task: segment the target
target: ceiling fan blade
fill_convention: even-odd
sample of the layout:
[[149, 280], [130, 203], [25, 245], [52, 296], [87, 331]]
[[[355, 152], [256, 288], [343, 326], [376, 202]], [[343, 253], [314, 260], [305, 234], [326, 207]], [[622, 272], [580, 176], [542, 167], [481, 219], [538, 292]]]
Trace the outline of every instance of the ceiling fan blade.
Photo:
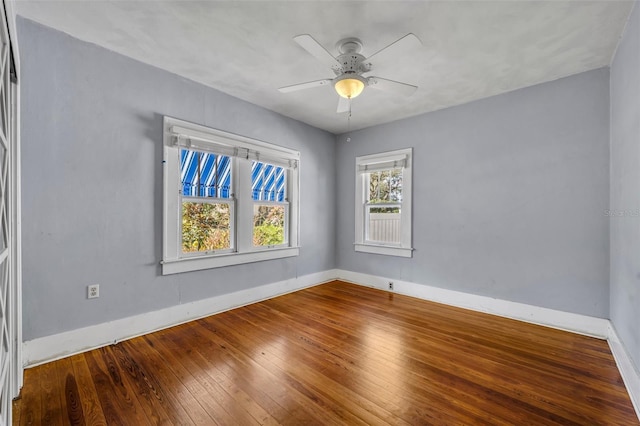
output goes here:
[[344, 113], [349, 111], [350, 109], [350, 104], [351, 100], [350, 99], [339, 96], [339, 100], [337, 108], [337, 113]]
[[298, 44], [313, 56], [330, 68], [335, 70], [340, 68], [340, 65], [336, 59], [320, 44], [312, 37], [308, 34], [302, 34], [304, 35], [299, 35], [293, 38]]
[[413, 85], [408, 84], [373, 76], [368, 78], [368, 86], [377, 89], [403, 95], [405, 96], [409, 96], [415, 92], [418, 87]]
[[316, 87], [330, 85], [332, 80], [328, 79], [320, 80], [302, 83], [292, 85], [279, 88], [277, 89], [283, 93], [287, 93], [295, 91], [308, 89]]
[[374, 57], [381, 54], [390, 52], [403, 50], [416, 49], [422, 46], [421, 41], [412, 33], [410, 33], [397, 40], [380, 50], [371, 55], [367, 58], [367, 62], [372, 61]]

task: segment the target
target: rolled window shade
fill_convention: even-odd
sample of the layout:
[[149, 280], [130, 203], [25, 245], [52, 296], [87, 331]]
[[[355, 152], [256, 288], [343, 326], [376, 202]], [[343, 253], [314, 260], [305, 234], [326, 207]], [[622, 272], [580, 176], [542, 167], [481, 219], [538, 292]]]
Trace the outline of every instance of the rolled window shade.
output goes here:
[[380, 161], [371, 160], [366, 162], [367, 163], [358, 164], [358, 172], [363, 173], [398, 168], [402, 168], [406, 167], [407, 163], [407, 156], [403, 154], [402, 155], [392, 156], [388, 156], [380, 159]]
[[298, 166], [298, 160], [291, 158], [284, 158], [266, 154], [262, 153], [259, 151], [249, 150], [247, 156], [243, 157], [250, 160], [262, 162], [281, 167], [288, 168], [296, 169]]
[[247, 157], [247, 150], [242, 148], [232, 147], [224, 145], [221, 145], [191, 137], [176, 136], [174, 140], [174, 144], [182, 148], [232, 157]]
[[[231, 139], [217, 136], [214, 138], [205, 133], [190, 129], [183, 128], [179, 126], [172, 126], [171, 131], [174, 137], [174, 145], [199, 151], [208, 152], [221, 155], [263, 162], [282, 167], [296, 169], [298, 166], [298, 159], [284, 155], [280, 156], [278, 152], [269, 150], [267, 153], [262, 150], [234, 146], [237, 142]], [[229, 145], [219, 142], [218, 139], [222, 141], [229, 140]]]

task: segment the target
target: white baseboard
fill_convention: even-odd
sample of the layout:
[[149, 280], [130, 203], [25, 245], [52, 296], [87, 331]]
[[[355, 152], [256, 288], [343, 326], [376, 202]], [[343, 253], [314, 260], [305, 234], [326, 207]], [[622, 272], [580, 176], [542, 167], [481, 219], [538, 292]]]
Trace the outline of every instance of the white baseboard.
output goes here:
[[609, 320], [571, 313], [520, 303], [471, 294], [389, 278], [382, 277], [344, 270], [337, 270], [338, 279], [387, 291], [389, 281], [394, 282], [394, 292], [422, 299], [500, 316], [599, 338], [607, 339], [609, 331]]
[[30, 367], [121, 341], [207, 316], [323, 283], [335, 279], [337, 270], [328, 270], [321, 272], [307, 275], [215, 297], [174, 306], [160, 310], [108, 322], [31, 340], [23, 343], [23, 366]]
[[625, 348], [618, 336], [614, 326], [610, 323], [609, 328], [609, 335], [608, 342], [615, 360], [624, 382], [638, 417], [640, 420], [640, 372], [635, 369], [634, 365]]
[[31, 340], [23, 343], [23, 366], [30, 367], [169, 327], [245, 305], [274, 297], [335, 279], [386, 290], [389, 281], [394, 281], [394, 292], [436, 302], [538, 324], [605, 339], [609, 336], [609, 320], [591, 317], [476, 295], [393, 279], [344, 270], [333, 269], [198, 301], [174, 306], [164, 309]]

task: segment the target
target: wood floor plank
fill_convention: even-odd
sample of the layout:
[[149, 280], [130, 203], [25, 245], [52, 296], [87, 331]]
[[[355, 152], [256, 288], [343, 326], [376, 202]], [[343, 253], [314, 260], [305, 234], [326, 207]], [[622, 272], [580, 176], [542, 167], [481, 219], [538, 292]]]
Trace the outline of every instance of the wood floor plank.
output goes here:
[[[289, 359], [282, 359], [278, 353], [279, 349], [266, 346], [261, 346], [261, 357], [256, 360], [261, 367], [275, 371], [293, 389], [307, 399], [313, 402], [315, 407], [309, 409], [313, 412], [321, 413], [332, 424], [367, 424], [366, 421], [355, 416], [342, 405], [337, 403], [336, 399], [329, 395], [324, 390], [325, 388], [330, 389], [334, 384], [326, 380], [321, 380], [317, 383], [313, 383], [306, 380], [299, 374], [299, 368], [295, 354]], [[247, 350], [229, 334], [223, 334], [222, 338], [241, 350]], [[222, 333], [222, 327], [218, 327], [217, 332]]]
[[[258, 387], [261, 391], [269, 394], [272, 398], [276, 398], [282, 407], [286, 407], [287, 411], [286, 418], [282, 419], [282, 424], [316, 424], [313, 420], [312, 413], [305, 409], [304, 405], [299, 403], [300, 400], [296, 392], [285, 384], [281, 382], [280, 378], [271, 371], [261, 368], [251, 357], [244, 357], [241, 353], [235, 352], [236, 358], [240, 370], [235, 374], [236, 379], [241, 380], [249, 379], [254, 387]], [[183, 352], [187, 352], [187, 357], [193, 349], [183, 347]], [[222, 350], [226, 348], [224, 341], [218, 342]], [[180, 366], [180, 364], [171, 362], [170, 366]], [[188, 341], [190, 346], [195, 343], [190, 339]], [[156, 337], [152, 335], [145, 338], [153, 339]], [[318, 424], [327, 424], [319, 419]], [[228, 351], [221, 351], [222, 355], [226, 355]], [[181, 334], [186, 327], [182, 327]], [[231, 352], [235, 348], [230, 348]]]
[[174, 354], [177, 361], [188, 373], [197, 384], [194, 388], [198, 400], [207, 404], [207, 412], [217, 423], [222, 425], [255, 424], [255, 420], [241, 407], [236, 406], [230, 397], [208, 372], [198, 353], [194, 351], [190, 343], [183, 336], [188, 332], [190, 325], [181, 326], [179, 333], [157, 333], [157, 347], [162, 348], [164, 357], [171, 358]]
[[[184, 349], [175, 353], [170, 348], [166, 348], [160, 338], [162, 333], [155, 333], [142, 337], [151, 346], [165, 362], [167, 366], [184, 387], [188, 393], [185, 397], [189, 404], [194, 400], [200, 405], [211, 421], [207, 421], [203, 424], [210, 424], [223, 425], [234, 424], [232, 419], [216, 399], [208, 394], [206, 387], [201, 384], [197, 377], [201, 373], [197, 372], [195, 377], [185, 366], [182, 360], [190, 356], [188, 350]], [[179, 327], [184, 330], [184, 325]], [[175, 327], [171, 332], [176, 332]]]
[[[228, 386], [223, 373], [225, 366], [215, 359], [211, 360], [206, 355], [206, 351], [201, 347], [194, 334], [194, 328], [192, 325], [183, 330], [180, 336], [180, 342], [187, 338], [192, 345], [189, 347], [190, 359], [198, 370], [205, 373], [203, 379], [209, 387], [209, 391], [216, 395], [216, 400], [224, 400], [223, 406], [226, 412], [230, 414], [235, 420], [243, 424], [260, 424], [261, 421], [268, 422], [268, 415], [258, 407], [240, 389], [235, 386]], [[185, 345], [178, 345], [174, 339], [173, 343], [175, 349], [185, 348]], [[201, 342], [206, 345], [211, 342]]]
[[40, 365], [40, 388], [41, 396], [42, 416], [41, 420], [42, 424], [53, 425], [63, 425], [66, 412], [62, 407], [63, 403], [63, 392], [61, 392], [61, 385], [57, 378], [56, 365], [52, 363]]
[[97, 393], [99, 399], [106, 419], [108, 424], [126, 425], [132, 423], [139, 425], [150, 425], [151, 423], [143, 411], [133, 393], [125, 384], [122, 380], [122, 374], [111, 352], [110, 347], [105, 347], [86, 353], [85, 357], [93, 378]]
[[20, 400], [14, 403], [14, 425], [58, 424], [117, 425], [173, 424], [196, 425], [505, 425], [640, 425], [606, 341], [342, 282], [334, 281], [192, 322], [27, 370]]
[[66, 424], [77, 426], [86, 425], [86, 421], [81, 401], [82, 399], [76, 379], [71, 359], [65, 358], [56, 363], [58, 383], [64, 386], [63, 393], [64, 391], [62, 408], [63, 408], [62, 416], [67, 420]]
[[[214, 338], [218, 336], [207, 335], [207, 331], [192, 326], [190, 340], [196, 344], [198, 352], [210, 363], [220, 364], [222, 376], [218, 376], [219, 380], [226, 388], [236, 392], [235, 388], [242, 389], [246, 395], [243, 396], [253, 400], [266, 410], [268, 414], [280, 424], [287, 422], [294, 423], [305, 420], [307, 415], [296, 419], [304, 409], [301, 405], [287, 396], [287, 392], [280, 386], [273, 386], [277, 382], [269, 371], [255, 363], [249, 364], [246, 355], [229, 349], [225, 341], [219, 341]], [[278, 400], [278, 396], [285, 396], [284, 400]], [[271, 422], [267, 418], [266, 422]]]
[[[40, 367], [36, 367], [24, 371], [24, 384], [20, 394], [20, 410], [19, 425], [23, 426], [40, 425], [42, 420], [41, 409], [41, 393], [39, 388], [40, 384], [39, 377], [40, 371]], [[16, 423], [14, 418], [14, 426]]]
[[176, 411], [167, 406], [167, 398], [163, 390], [163, 386], [156, 380], [152, 372], [147, 373], [136, 360], [132, 358], [125, 348], [123, 344], [117, 344], [110, 347], [123, 373], [124, 381], [128, 382], [128, 387], [134, 392], [138, 399], [143, 410], [152, 424], [160, 424], [164, 425], [171, 424], [182, 424], [187, 419], [190, 421], [184, 410]]
[[22, 407], [20, 398], [17, 398], [12, 401], [12, 414], [13, 424], [19, 425], [20, 423], [21, 413], [21, 409]]
[[73, 371], [80, 395], [80, 400], [82, 407], [84, 417], [86, 425], [106, 426], [107, 422], [102, 409], [95, 386], [94, 381], [83, 354], [79, 354], [68, 358], [72, 365]]
[[161, 403], [167, 406], [166, 411], [172, 415], [176, 424], [193, 424], [198, 425], [215, 423], [180, 380], [167, 365], [165, 359], [161, 357], [152, 345], [148, 345], [148, 341], [142, 336], [122, 343], [127, 352], [139, 363], [146, 372], [145, 376], [151, 383], [151, 389], [160, 389], [161, 395], [159, 399]]

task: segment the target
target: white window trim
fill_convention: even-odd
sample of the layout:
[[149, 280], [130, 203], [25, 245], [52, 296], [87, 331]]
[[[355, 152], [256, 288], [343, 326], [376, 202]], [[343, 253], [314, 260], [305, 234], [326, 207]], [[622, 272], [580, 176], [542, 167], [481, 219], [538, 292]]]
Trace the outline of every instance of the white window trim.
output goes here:
[[[228, 266], [295, 256], [299, 256], [299, 152], [264, 142], [169, 117], [164, 117], [163, 124], [163, 257], [161, 262], [163, 275]], [[235, 198], [235, 236], [236, 240], [234, 252], [192, 254], [184, 255], [181, 248], [181, 201], [179, 147], [215, 152], [250, 160], [261, 161], [288, 168], [287, 183], [290, 200], [288, 211], [289, 226], [286, 230], [289, 243], [285, 246], [267, 247], [254, 247], [251, 238], [254, 229], [240, 224], [253, 223], [253, 203], [250, 179], [239, 179], [238, 175], [250, 176], [250, 161], [235, 160], [236, 167], [232, 167]]]
[[[355, 228], [355, 239], [354, 248], [356, 252], [361, 252], [411, 258], [413, 253], [412, 242], [412, 148], [393, 151], [356, 157]], [[386, 169], [394, 167], [402, 164], [402, 186], [401, 219], [402, 227], [400, 244], [375, 244], [365, 240], [366, 225], [365, 221], [366, 209], [365, 204], [367, 188], [365, 184], [365, 173], [372, 171]]]

